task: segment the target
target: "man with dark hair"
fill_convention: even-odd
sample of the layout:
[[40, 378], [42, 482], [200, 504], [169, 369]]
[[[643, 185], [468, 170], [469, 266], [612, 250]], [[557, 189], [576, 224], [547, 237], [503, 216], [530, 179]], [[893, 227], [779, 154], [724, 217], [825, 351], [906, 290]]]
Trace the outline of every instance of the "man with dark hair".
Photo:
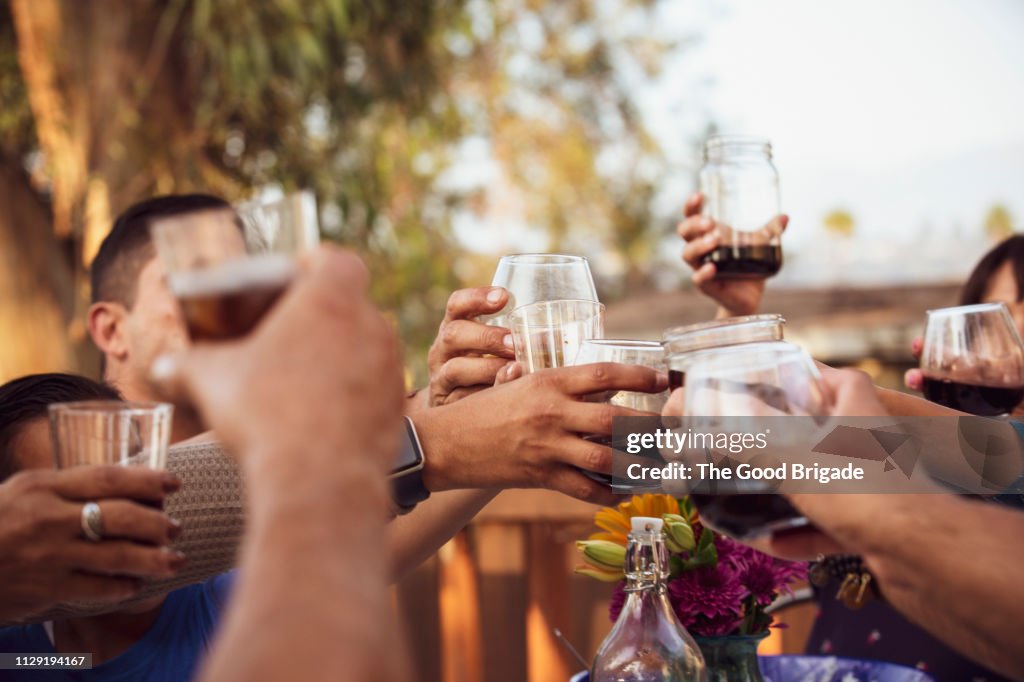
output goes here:
[[[183, 350], [188, 344], [187, 332], [176, 300], [166, 285], [165, 274], [156, 256], [149, 229], [154, 220], [205, 210], [230, 207], [224, 199], [204, 194], [160, 196], [135, 204], [119, 216], [101, 246], [91, 266], [91, 303], [87, 320], [90, 336], [103, 354], [104, 379], [132, 400], [154, 400], [148, 379], [149, 370], [154, 360], [161, 355]], [[172, 437], [175, 441], [194, 436], [203, 429], [194, 414], [187, 409], [179, 409], [175, 415]]]
[[[50, 450], [47, 414], [50, 403], [89, 399], [119, 399], [118, 393], [109, 387], [74, 375], [43, 374], [24, 377], [0, 386], [0, 521], [0, 622], [26, 617], [49, 607], [54, 601], [87, 600], [92, 603], [115, 603], [138, 594], [141, 577], [164, 577], [173, 573], [172, 554], [163, 549], [181, 528], [157, 510], [127, 500], [159, 502], [181, 485], [176, 477], [166, 472], [124, 467], [81, 467], [54, 472]], [[82, 507], [89, 502], [98, 502], [104, 522], [104, 541], [87, 542], [82, 535]]]

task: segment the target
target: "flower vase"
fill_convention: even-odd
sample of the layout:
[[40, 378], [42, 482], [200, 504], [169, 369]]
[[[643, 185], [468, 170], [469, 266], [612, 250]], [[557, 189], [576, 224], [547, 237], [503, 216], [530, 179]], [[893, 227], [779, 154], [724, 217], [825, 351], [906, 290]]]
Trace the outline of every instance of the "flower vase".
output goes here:
[[708, 682], [764, 682], [758, 663], [757, 650], [759, 643], [768, 636], [766, 632], [754, 635], [738, 635], [711, 637], [696, 637], [695, 639], [704, 657], [707, 669]]

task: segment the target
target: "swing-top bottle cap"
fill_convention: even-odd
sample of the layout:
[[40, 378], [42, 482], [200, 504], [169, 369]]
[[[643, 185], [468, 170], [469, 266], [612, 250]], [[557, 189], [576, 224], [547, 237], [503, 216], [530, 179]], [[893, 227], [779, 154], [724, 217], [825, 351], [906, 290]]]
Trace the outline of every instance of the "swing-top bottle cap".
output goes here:
[[663, 526], [663, 519], [652, 517], [632, 517], [631, 521], [632, 533], [638, 534], [641, 533], [651, 533], [656, 534], [661, 533]]

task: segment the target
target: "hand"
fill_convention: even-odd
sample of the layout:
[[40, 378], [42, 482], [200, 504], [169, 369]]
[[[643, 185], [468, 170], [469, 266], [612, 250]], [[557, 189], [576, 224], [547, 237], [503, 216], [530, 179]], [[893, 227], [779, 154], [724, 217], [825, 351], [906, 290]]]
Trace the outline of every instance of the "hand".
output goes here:
[[[424, 482], [431, 491], [459, 488], [549, 488], [586, 501], [608, 503], [615, 499], [609, 488], [586, 477], [579, 469], [607, 473], [611, 471], [612, 449], [584, 440], [580, 434], [611, 434], [613, 417], [641, 415], [635, 411], [606, 404], [582, 401], [582, 397], [613, 389], [654, 393], [665, 389], [666, 378], [650, 368], [605, 363], [538, 371], [476, 394], [454, 404], [436, 408], [413, 417], [425, 454]], [[508, 370], [516, 373], [515, 363]]]
[[[181, 486], [177, 478], [168, 472], [132, 467], [89, 467], [60, 470], [27, 470], [16, 474], [0, 485], [0, 622], [24, 619], [62, 602], [85, 600], [91, 602], [116, 603], [135, 596], [141, 585], [140, 578], [168, 578], [184, 565], [184, 556], [166, 547], [179, 535], [181, 527], [157, 510], [134, 501], [158, 503]], [[102, 513], [104, 539], [95, 543], [84, 538], [80, 516], [84, 503], [97, 501]]]
[[426, 400], [427, 407], [449, 404], [493, 385], [497, 374], [514, 356], [512, 337], [507, 328], [486, 325], [475, 320], [477, 316], [501, 311], [508, 299], [508, 292], [500, 287], [482, 287], [458, 290], [449, 298], [444, 319], [427, 357], [430, 379]]
[[[912, 390], [921, 392], [923, 389], [923, 374], [920, 368], [913, 368], [906, 371], [904, 378], [905, 385]], [[919, 336], [913, 339], [911, 346], [912, 353], [915, 359], [919, 359], [923, 350], [923, 338]]]
[[[842, 553], [848, 549], [851, 534], [847, 528], [851, 519], [859, 522], [872, 517], [864, 512], [863, 499], [888, 497], [883, 495], [796, 494], [787, 496], [813, 523], [815, 527], [793, 530], [754, 540], [748, 543], [756, 549], [788, 560], [810, 560], [821, 554]], [[835, 416], [868, 417], [889, 415], [878, 398], [873, 384], [865, 373], [855, 370], [840, 370], [818, 363], [823, 382], [833, 399], [831, 414]], [[837, 511], [844, 517], [840, 522], [831, 515]]]
[[[704, 263], [704, 257], [720, 245], [720, 235], [717, 229], [718, 224], [708, 217], [701, 216], [704, 197], [699, 192], [689, 198], [684, 207], [684, 220], [677, 225], [677, 232], [687, 243], [683, 251], [683, 260], [695, 271], [691, 279], [703, 293], [719, 304], [718, 317], [725, 317], [754, 314], [758, 311], [765, 287], [765, 278], [718, 279], [716, 267], [713, 263]], [[780, 215], [763, 229], [779, 233], [783, 232], [788, 224], [788, 216]]]
[[355, 255], [329, 246], [312, 252], [292, 286], [249, 337], [235, 342], [197, 345], [182, 356], [160, 360], [155, 372], [162, 388], [174, 394], [187, 393], [227, 446], [242, 457], [243, 466], [259, 453], [289, 453], [291, 459], [279, 466], [300, 468], [307, 477], [325, 476], [357, 460], [371, 465], [380, 474], [390, 469], [398, 446], [402, 400], [402, 371], [395, 334], [383, 316], [367, 299], [368, 272]]
[[850, 369], [836, 369], [820, 363], [816, 363], [823, 381], [833, 400], [830, 415], [846, 417], [854, 416], [863, 417], [888, 417], [889, 413], [879, 399], [875, 386], [868, 375], [861, 371]]

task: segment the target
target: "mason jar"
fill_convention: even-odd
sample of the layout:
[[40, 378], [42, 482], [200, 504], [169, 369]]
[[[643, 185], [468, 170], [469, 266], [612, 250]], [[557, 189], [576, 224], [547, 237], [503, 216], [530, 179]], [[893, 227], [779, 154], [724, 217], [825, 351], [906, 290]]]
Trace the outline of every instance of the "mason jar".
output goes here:
[[669, 373], [669, 387], [671, 391], [682, 387], [685, 382], [684, 366], [689, 356], [698, 351], [750, 343], [769, 342], [779, 342], [784, 340], [784, 318], [777, 314], [759, 314], [727, 318], [666, 329], [663, 333], [663, 341]]
[[703, 164], [700, 174], [700, 190], [704, 196], [703, 214], [711, 218], [720, 237], [718, 245], [704, 260], [715, 264], [718, 278], [763, 278], [775, 275], [782, 266], [781, 233], [781, 218], [778, 173], [772, 162], [772, 146], [768, 140], [754, 137], [731, 135], [709, 137], [704, 146]]

